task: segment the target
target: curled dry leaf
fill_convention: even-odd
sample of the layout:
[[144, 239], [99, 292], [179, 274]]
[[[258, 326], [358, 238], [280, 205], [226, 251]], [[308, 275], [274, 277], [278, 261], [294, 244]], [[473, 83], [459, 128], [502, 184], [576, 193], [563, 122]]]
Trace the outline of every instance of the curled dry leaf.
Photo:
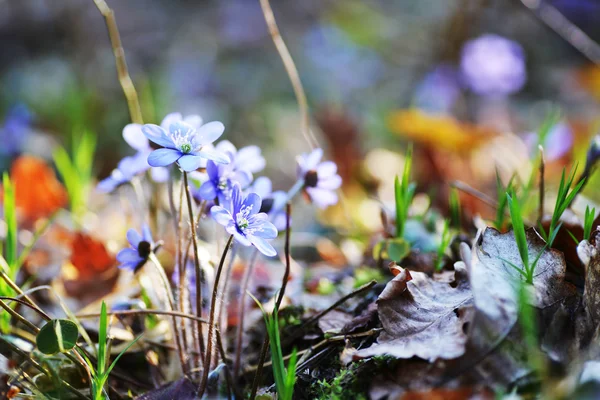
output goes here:
[[399, 358], [410, 358], [415, 356], [428, 360], [456, 358], [463, 354], [467, 337], [463, 329], [464, 322], [464, 309], [471, 305], [472, 298], [464, 264], [458, 263], [454, 282], [450, 283], [435, 281], [423, 273], [403, 271], [390, 281], [379, 297], [377, 303], [379, 316], [384, 329], [376, 344], [357, 353], [357, 357], [367, 357], [379, 355], [389, 355]]

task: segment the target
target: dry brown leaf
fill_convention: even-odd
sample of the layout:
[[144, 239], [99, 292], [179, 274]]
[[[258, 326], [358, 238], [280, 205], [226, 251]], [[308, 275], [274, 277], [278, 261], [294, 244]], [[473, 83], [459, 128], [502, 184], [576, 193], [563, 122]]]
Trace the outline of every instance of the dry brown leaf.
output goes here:
[[[378, 313], [384, 329], [376, 344], [357, 353], [358, 357], [367, 357], [386, 354], [399, 358], [410, 358], [415, 356], [428, 360], [457, 358], [463, 354], [467, 337], [463, 329], [463, 310], [471, 305], [472, 298], [464, 265], [458, 264], [454, 282], [450, 284], [433, 280], [424, 273], [400, 273], [388, 284], [378, 299]], [[412, 275], [412, 280], [407, 279]]]

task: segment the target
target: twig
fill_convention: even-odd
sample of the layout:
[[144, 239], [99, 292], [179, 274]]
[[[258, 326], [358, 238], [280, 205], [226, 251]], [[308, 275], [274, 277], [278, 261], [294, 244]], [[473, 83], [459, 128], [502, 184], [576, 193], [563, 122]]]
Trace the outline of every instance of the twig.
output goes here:
[[548, 4], [541, 0], [520, 0], [524, 5], [531, 10], [548, 26], [595, 64], [600, 64], [600, 46], [579, 28], [569, 20], [553, 6]]
[[[150, 309], [144, 309], [142, 310], [129, 310], [113, 311], [107, 312], [107, 316], [118, 315], [164, 315], [190, 319], [198, 322], [207, 324], [209, 322], [202, 318], [189, 314], [179, 312], [175, 311], [170, 311]], [[85, 314], [77, 314], [76, 317], [80, 319], [93, 318], [100, 317], [100, 313], [87, 313]]]
[[[202, 277], [198, 253], [198, 245], [196, 233], [196, 228], [194, 222], [193, 212], [190, 192], [188, 180], [187, 172], [183, 171], [184, 189], [185, 192], [191, 228], [192, 241], [194, 253], [196, 283], [196, 313], [199, 319], [202, 317], [202, 287], [201, 283]], [[202, 327], [199, 322], [197, 325], [198, 335], [198, 339], [200, 347], [200, 354], [204, 353], [204, 341]]]
[[212, 344], [215, 321], [215, 313], [217, 304], [218, 286], [224, 263], [229, 249], [233, 240], [234, 236], [231, 234], [224, 249], [217, 269], [213, 285], [212, 297], [211, 299], [207, 342], [206, 347], [205, 361], [203, 367], [203, 372], [201, 382], [199, 388], [199, 397], [203, 396], [206, 386], [210, 368], [212, 356]]
[[[216, 331], [216, 336], [218, 348], [220, 354], [222, 359], [225, 366], [225, 374], [227, 385], [228, 396], [228, 400], [231, 400], [231, 395], [232, 387], [235, 392], [235, 386], [234, 388], [231, 374], [230, 367], [228, 364], [225, 351], [223, 345], [221, 336], [219, 328]], [[243, 398], [240, 395], [239, 398]], [[236, 397], [238, 397], [237, 395], [236, 393]]]
[[545, 185], [545, 164], [544, 153], [542, 145], [539, 145], [540, 157], [539, 173], [540, 175], [539, 180], [540, 178], [539, 187], [539, 201], [538, 218], [537, 222], [538, 226], [542, 223], [542, 220], [544, 215]]
[[466, 193], [478, 199], [484, 203], [497, 210], [498, 206], [497, 201], [484, 193], [480, 191], [461, 181], [453, 181], [450, 186]]
[[116, 64], [117, 72], [119, 81], [127, 101], [132, 122], [142, 124], [143, 120], [137, 93], [128, 71], [124, 50], [122, 46], [120, 36], [113, 11], [108, 5], [105, 0], [94, 0], [95, 4], [105, 20]]
[[234, 380], [238, 379], [241, 360], [242, 340], [244, 327], [246, 303], [246, 296], [249, 284], [250, 278], [254, 269], [255, 264], [259, 254], [258, 250], [255, 248], [249, 263], [245, 271], [242, 279], [239, 309], [239, 319], [236, 334], [236, 340], [234, 368]]
[[260, 379], [262, 375], [262, 372], [264, 365], [269, 344], [269, 338], [267, 334], [263, 343], [260, 354], [257, 366], [252, 385], [251, 394], [249, 398], [251, 400], [255, 400]]
[[260, 0], [261, 8], [272, 39], [275, 46], [283, 63], [290, 80], [298, 103], [301, 119], [301, 127], [303, 134], [309, 145], [313, 149], [318, 147], [318, 141], [310, 130], [307, 99], [296, 67], [289, 51], [281, 36], [272, 10], [270, 5], [269, 0]]

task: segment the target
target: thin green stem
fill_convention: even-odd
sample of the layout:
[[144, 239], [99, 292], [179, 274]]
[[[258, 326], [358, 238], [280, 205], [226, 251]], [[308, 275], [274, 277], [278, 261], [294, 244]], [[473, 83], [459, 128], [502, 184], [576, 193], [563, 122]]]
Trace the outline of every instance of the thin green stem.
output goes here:
[[217, 299], [219, 282], [225, 260], [229, 249], [233, 240], [234, 236], [230, 235], [221, 257], [216, 273], [214, 281], [210, 309], [207, 344], [202, 379], [199, 388], [199, 397], [202, 397], [206, 388], [207, 381], [212, 357], [212, 345], [215, 320], [215, 314]]

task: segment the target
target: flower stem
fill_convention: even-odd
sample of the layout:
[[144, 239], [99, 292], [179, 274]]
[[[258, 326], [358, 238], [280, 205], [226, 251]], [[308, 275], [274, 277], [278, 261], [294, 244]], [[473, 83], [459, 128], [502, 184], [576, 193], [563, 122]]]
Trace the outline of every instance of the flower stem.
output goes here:
[[233, 240], [234, 236], [230, 235], [221, 257], [216, 273], [214, 281], [211, 301], [210, 310], [208, 332], [207, 348], [206, 351], [202, 378], [199, 389], [199, 397], [201, 398], [205, 391], [212, 357], [212, 348], [213, 334], [215, 322], [215, 315], [219, 281], [227, 254]]
[[[192, 241], [194, 253], [196, 284], [196, 314], [198, 318], [202, 318], [202, 276], [198, 252], [198, 246], [195, 223], [192, 206], [191, 197], [188, 180], [187, 172], [183, 170], [183, 177], [186, 197], [191, 228]], [[201, 354], [203, 353], [204, 345], [204, 341], [202, 327], [200, 322], [198, 322], [197, 327]], [[210, 326], [209, 331], [210, 333]]]
[[287, 193], [286, 203], [290, 203], [294, 196], [304, 187], [305, 182], [303, 178], [299, 178], [293, 186]]

